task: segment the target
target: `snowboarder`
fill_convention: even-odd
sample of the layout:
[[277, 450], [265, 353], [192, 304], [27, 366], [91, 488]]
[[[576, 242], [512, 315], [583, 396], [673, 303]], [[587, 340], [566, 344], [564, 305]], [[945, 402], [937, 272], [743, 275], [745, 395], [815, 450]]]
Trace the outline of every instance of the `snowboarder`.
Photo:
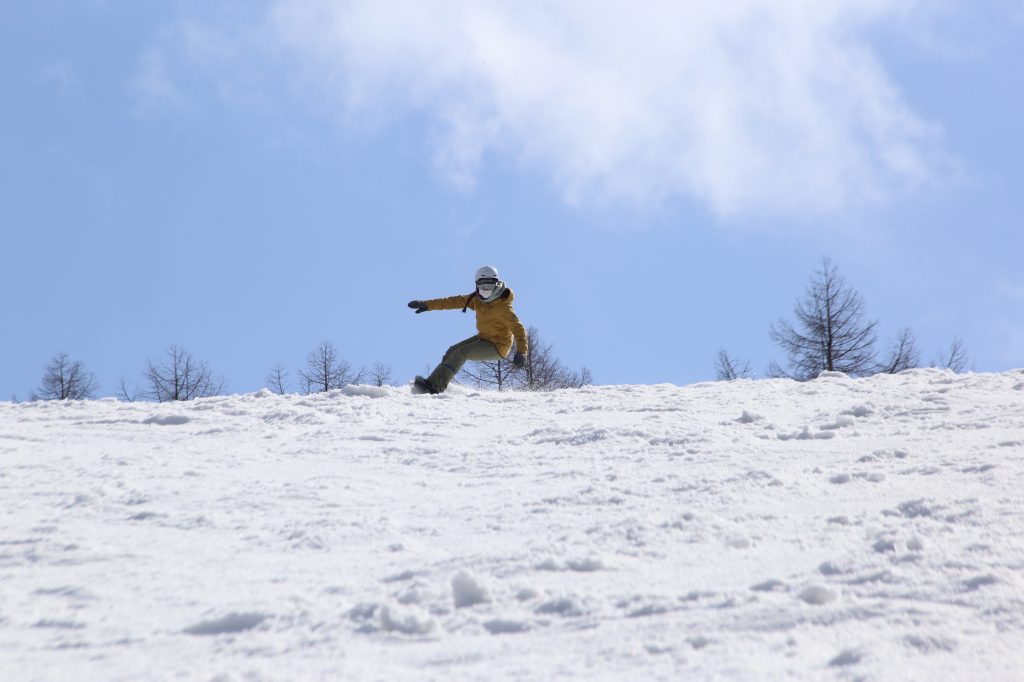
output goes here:
[[517, 348], [512, 361], [516, 368], [523, 368], [529, 350], [526, 332], [512, 308], [514, 295], [499, 278], [497, 270], [490, 266], [483, 266], [476, 271], [476, 289], [473, 294], [421, 301], [415, 300], [407, 303], [417, 314], [430, 310], [441, 310], [472, 309], [476, 314], [477, 334], [450, 347], [445, 354], [441, 362], [427, 378], [416, 376], [413, 386], [414, 392], [435, 394], [443, 392], [467, 360], [480, 361], [494, 361], [507, 358], [514, 341]]

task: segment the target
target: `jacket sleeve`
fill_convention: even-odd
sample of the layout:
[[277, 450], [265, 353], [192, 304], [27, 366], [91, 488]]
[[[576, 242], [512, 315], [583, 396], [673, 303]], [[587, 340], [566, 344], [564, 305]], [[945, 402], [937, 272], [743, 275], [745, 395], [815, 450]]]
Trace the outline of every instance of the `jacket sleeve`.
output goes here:
[[525, 329], [515, 312], [509, 307], [510, 325], [515, 341], [516, 347], [516, 352], [525, 356], [529, 355], [529, 345], [528, 336]]
[[[460, 310], [465, 306], [467, 301], [471, 297], [468, 295], [458, 295], [447, 297], [422, 301], [426, 306], [428, 311], [437, 310]], [[472, 302], [469, 307], [473, 310]]]

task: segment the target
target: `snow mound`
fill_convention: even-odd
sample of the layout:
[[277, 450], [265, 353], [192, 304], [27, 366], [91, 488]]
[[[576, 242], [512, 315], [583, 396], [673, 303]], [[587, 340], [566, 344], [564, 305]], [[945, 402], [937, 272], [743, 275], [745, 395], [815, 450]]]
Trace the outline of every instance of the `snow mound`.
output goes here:
[[381, 387], [362, 385], [348, 385], [338, 390], [342, 395], [349, 396], [360, 396], [374, 398], [385, 398], [392, 394], [393, 389], [386, 387]]

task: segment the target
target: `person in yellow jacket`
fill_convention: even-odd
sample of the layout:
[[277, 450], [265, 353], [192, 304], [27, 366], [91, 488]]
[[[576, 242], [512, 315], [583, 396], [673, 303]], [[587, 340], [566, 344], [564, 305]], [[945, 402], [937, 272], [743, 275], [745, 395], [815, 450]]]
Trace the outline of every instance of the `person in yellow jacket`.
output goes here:
[[444, 392], [466, 361], [494, 361], [507, 358], [514, 341], [516, 348], [512, 363], [518, 368], [525, 367], [525, 359], [529, 352], [527, 333], [512, 308], [514, 295], [499, 278], [497, 270], [489, 265], [478, 269], [476, 273], [476, 289], [472, 295], [460, 295], [437, 299], [412, 301], [407, 304], [418, 314], [426, 311], [443, 310], [472, 309], [476, 315], [477, 334], [450, 347], [437, 367], [426, 379], [417, 375], [412, 388], [415, 392], [436, 394]]

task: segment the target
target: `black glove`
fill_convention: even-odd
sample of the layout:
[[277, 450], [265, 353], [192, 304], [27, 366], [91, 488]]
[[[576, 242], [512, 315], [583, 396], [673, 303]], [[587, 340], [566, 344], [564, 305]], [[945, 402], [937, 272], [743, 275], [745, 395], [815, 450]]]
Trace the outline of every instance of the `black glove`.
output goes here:
[[520, 353], [516, 353], [513, 359], [513, 363], [515, 367], [521, 369], [525, 367], [526, 361], [525, 356]]
[[427, 306], [423, 301], [415, 300], [408, 303], [408, 307], [414, 309], [417, 314], [427, 311]]

